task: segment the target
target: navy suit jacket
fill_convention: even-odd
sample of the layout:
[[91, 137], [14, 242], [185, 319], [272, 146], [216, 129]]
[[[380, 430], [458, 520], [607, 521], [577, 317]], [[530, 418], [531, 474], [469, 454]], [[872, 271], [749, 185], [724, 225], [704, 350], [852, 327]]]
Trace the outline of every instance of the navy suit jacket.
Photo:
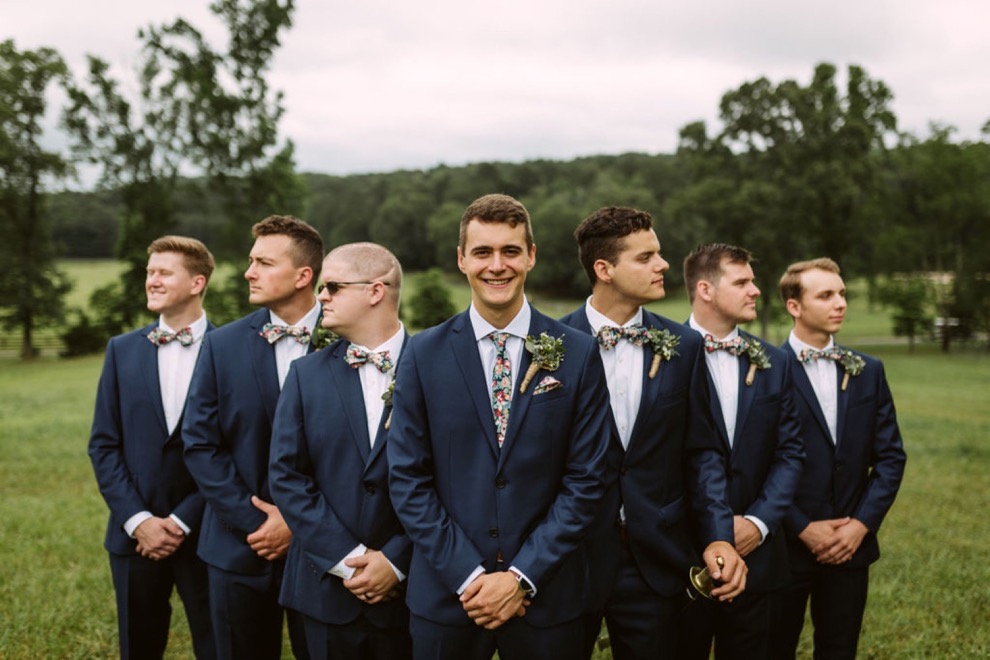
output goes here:
[[[159, 381], [158, 348], [148, 340], [148, 334], [159, 325], [155, 322], [143, 328], [112, 338], [108, 344], [97, 393], [94, 418], [88, 450], [100, 490], [111, 512], [104, 543], [108, 551], [120, 555], [137, 554], [136, 541], [128, 536], [122, 526], [131, 516], [147, 510], [159, 518], [175, 514], [192, 530], [191, 538], [198, 533], [205, 504], [182, 460], [181, 424], [168, 434]], [[207, 332], [214, 328], [208, 323]]]
[[[586, 563], [580, 543], [600, 506], [604, 491], [605, 454], [609, 437], [607, 390], [596, 343], [533, 309], [529, 335], [563, 336], [566, 352], [559, 368], [551, 373], [541, 369], [525, 393], [518, 391], [532, 356], [524, 349], [512, 401], [504, 445], [498, 448], [487, 383], [468, 312], [463, 313], [412, 338], [403, 354], [396, 383], [393, 418], [387, 447], [393, 505], [414, 544], [407, 595], [412, 614], [446, 625], [474, 625], [464, 611], [455, 591], [480, 564], [488, 573], [517, 566], [539, 590], [526, 614], [526, 621], [541, 628], [574, 619], [581, 614], [587, 586]], [[537, 395], [538, 384], [550, 375], [563, 386]]]
[[863, 568], [880, 557], [876, 534], [898, 491], [903, 475], [906, 460], [891, 393], [886, 380], [883, 365], [878, 359], [856, 352], [866, 363], [860, 375], [850, 377], [846, 391], [841, 390], [843, 368], [837, 364], [838, 375], [837, 438], [834, 444], [821, 408], [805, 370], [788, 342], [782, 347], [791, 362], [797, 403], [807, 457], [803, 474], [794, 501], [785, 518], [791, 566], [793, 571], [809, 571], [822, 567], [797, 536], [810, 522], [851, 516], [864, 524], [870, 530], [852, 559], [840, 567]]
[[375, 442], [371, 447], [359, 372], [344, 361], [348, 341], [337, 341], [328, 348], [295, 361], [290, 368], [276, 412], [271, 446], [270, 483], [274, 499], [294, 535], [286, 561], [280, 604], [324, 623], [342, 625], [354, 620], [362, 613], [379, 627], [408, 625], [408, 612], [401, 599], [369, 606], [344, 587], [342, 579], [327, 572], [359, 544], [382, 552], [397, 569], [408, 574], [412, 546], [394, 512], [388, 491], [387, 433], [384, 426], [391, 409], [387, 405], [378, 426]]
[[747, 577], [747, 592], [759, 592], [773, 590], [783, 585], [789, 576], [786, 545], [782, 525], [785, 514], [791, 505], [802, 473], [805, 455], [794, 397], [790, 363], [783, 351], [741, 330], [739, 335], [751, 341], [760, 341], [771, 363], [771, 368], [756, 371], [752, 386], [744, 384], [751, 363], [745, 355], [739, 358], [739, 391], [734, 443], [730, 446], [721, 406], [713, 382], [710, 382], [712, 417], [729, 458], [727, 466], [729, 502], [734, 514], [756, 516], [768, 527], [769, 535], [762, 544], [745, 558], [749, 571]]
[[[619, 535], [613, 531], [620, 499], [624, 507], [630, 550], [646, 582], [656, 592], [669, 597], [683, 592], [688, 582], [689, 568], [700, 561], [694, 545], [697, 539], [704, 547], [715, 540], [734, 542], [732, 513], [727, 500], [726, 449], [716, 436], [711, 419], [702, 339], [696, 331], [643, 309], [643, 324], [649, 328], [666, 329], [680, 338], [675, 358], [663, 361], [653, 380], [647, 376], [653, 353], [643, 350], [644, 368], [641, 403], [628, 446], [623, 450], [612, 420], [613, 431], [609, 455], [615, 461], [618, 478], [608, 499], [610, 506], [595, 523], [597, 532], [589, 538], [593, 590], [599, 594], [609, 589], [620, 552]], [[560, 320], [590, 336], [591, 331], [584, 305]]]
[[186, 463], [207, 503], [198, 553], [208, 564], [230, 572], [260, 575], [270, 571], [272, 564], [255, 553], [246, 542], [246, 537], [267, 520], [266, 515], [250, 503], [252, 494], [267, 502], [272, 502], [268, 482], [269, 452], [272, 424], [280, 392], [273, 346], [259, 334], [271, 317], [268, 309], [260, 309], [207, 335], [191, 382], [182, 431]]

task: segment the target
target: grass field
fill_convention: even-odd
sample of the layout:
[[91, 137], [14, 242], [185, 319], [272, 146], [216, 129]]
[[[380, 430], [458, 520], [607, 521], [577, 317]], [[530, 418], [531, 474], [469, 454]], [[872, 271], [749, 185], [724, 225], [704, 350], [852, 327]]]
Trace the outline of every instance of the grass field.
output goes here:
[[[990, 538], [985, 512], [990, 501], [990, 356], [984, 351], [943, 355], [928, 344], [909, 356], [905, 346], [884, 342], [868, 347], [861, 342], [879, 336], [884, 316], [866, 311], [864, 302], [855, 298], [841, 341], [875, 354], [885, 360], [909, 459], [901, 493], [880, 534], [883, 557], [872, 570], [870, 599], [860, 645], [860, 658], [969, 658], [990, 656], [990, 594], [985, 554]], [[0, 559], [0, 658], [107, 658], [116, 656], [115, 610], [106, 553], [102, 547], [107, 512], [96, 487], [86, 450], [101, 356], [69, 360], [41, 359], [28, 364], [0, 357]], [[181, 607], [177, 603], [168, 657], [193, 657]], [[533, 298], [542, 311], [555, 315], [571, 310], [581, 301], [553, 301]], [[686, 301], [677, 299], [659, 304], [658, 311], [679, 320], [687, 317]], [[801, 656], [811, 657], [806, 629]], [[465, 290], [457, 289], [458, 307], [464, 303]]]

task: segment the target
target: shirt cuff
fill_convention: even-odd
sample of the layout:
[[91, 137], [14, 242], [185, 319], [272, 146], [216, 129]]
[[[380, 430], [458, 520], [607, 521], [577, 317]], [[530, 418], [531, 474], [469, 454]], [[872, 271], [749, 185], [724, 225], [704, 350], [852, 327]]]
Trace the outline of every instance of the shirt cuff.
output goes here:
[[[526, 592], [528, 597], [535, 597], [537, 593], [537, 589], [534, 583], [519, 569], [515, 565], [510, 566], [509, 570], [522, 578], [521, 583], [522, 588]], [[527, 584], [531, 588], [527, 590]]]
[[170, 514], [169, 518], [175, 522], [182, 530], [187, 536], [191, 534], [191, 530], [178, 516], [174, 514]]
[[393, 564], [383, 552], [383, 555], [388, 562], [400, 582], [404, 581], [406, 579], [406, 575]]
[[367, 549], [364, 544], [359, 544], [339, 562], [329, 569], [328, 573], [344, 579], [350, 579], [353, 575], [356, 569], [354, 567], [348, 566], [344, 563], [347, 559], [363, 555]]
[[762, 545], [769, 533], [769, 531], [767, 527], [760, 519], [755, 516], [749, 515], [744, 515], [743, 517], [751, 522], [756, 525], [759, 530], [761, 534], [761, 538], [760, 543]]
[[479, 565], [469, 576], [461, 585], [456, 592], [458, 595], [462, 595], [468, 585], [476, 579], [480, 575], [484, 573], [483, 567]]
[[154, 516], [148, 511], [142, 511], [131, 516], [124, 524], [123, 527], [124, 530], [130, 538], [134, 538], [134, 533], [138, 526], [145, 521]]

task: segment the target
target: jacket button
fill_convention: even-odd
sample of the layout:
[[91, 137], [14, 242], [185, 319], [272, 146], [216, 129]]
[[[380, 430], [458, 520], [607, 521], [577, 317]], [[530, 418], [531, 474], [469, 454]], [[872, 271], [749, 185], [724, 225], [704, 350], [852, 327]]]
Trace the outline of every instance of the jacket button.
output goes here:
[[498, 538], [499, 532], [498, 528], [490, 528], [489, 533], [490, 537], [494, 538]]
[[374, 484], [370, 483], [366, 483], [364, 486], [366, 492], [370, 495], [371, 495], [375, 494], [376, 490]]
[[504, 478], [500, 478], [496, 480], [496, 484], [495, 484], [497, 488], [501, 489], [505, 487], [507, 482]]

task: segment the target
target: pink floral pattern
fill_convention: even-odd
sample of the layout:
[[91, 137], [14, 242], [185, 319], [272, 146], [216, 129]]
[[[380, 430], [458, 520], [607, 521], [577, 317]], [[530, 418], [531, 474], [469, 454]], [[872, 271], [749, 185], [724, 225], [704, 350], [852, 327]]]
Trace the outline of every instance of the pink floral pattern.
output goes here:
[[190, 327], [183, 328], [174, 334], [159, 327], [154, 329], [148, 334], [148, 338], [151, 343], [158, 347], [163, 346], [176, 339], [182, 346], [187, 347], [191, 345], [194, 340], [192, 332]]
[[492, 332], [488, 336], [495, 345], [496, 351], [496, 356], [491, 379], [491, 399], [493, 415], [495, 423], [497, 439], [499, 447], [503, 445], [505, 438], [512, 394], [512, 378], [511, 365], [506, 347], [509, 333]]
[[386, 373], [393, 368], [393, 363], [390, 357], [389, 351], [376, 352], [368, 351], [351, 344], [347, 350], [344, 359], [352, 368], [357, 369], [363, 365], [369, 363], [376, 367], [381, 373]]
[[270, 323], [266, 323], [259, 335], [264, 338], [271, 344], [275, 343], [286, 336], [294, 337], [300, 344], [309, 344], [311, 335], [307, 327], [288, 326]]

